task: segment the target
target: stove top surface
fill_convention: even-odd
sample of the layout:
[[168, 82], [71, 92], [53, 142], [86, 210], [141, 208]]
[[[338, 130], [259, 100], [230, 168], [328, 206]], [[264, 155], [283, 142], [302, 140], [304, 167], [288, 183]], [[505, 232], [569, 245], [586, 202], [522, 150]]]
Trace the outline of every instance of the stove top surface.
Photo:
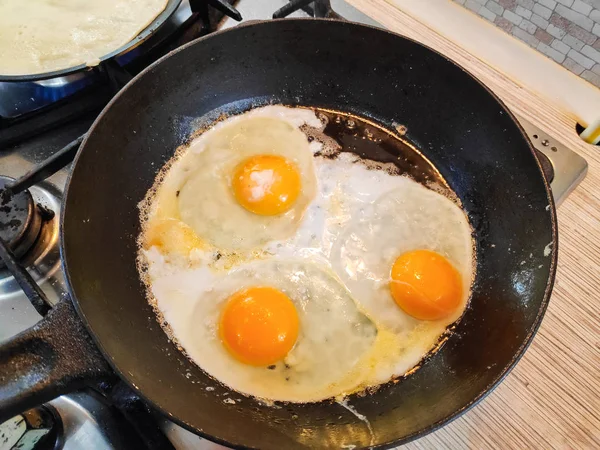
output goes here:
[[[70, 164], [43, 181], [30, 188], [33, 203], [41, 205], [55, 214], [51, 217], [47, 216], [41, 221], [39, 236], [33, 248], [27, 252], [26, 262], [30, 273], [53, 304], [67, 296], [64, 278], [60, 264], [58, 223], [63, 193], [70, 168]], [[127, 447], [117, 430], [114, 415], [109, 414], [110, 407], [86, 394], [77, 394], [59, 398], [49, 404], [72, 426], [64, 426], [65, 448], [121, 449]], [[0, 175], [18, 178], [55, 153], [67, 144], [86, 132], [96, 116], [101, 105], [95, 105], [68, 122], [60, 125], [53, 124], [48, 131], [2, 149], [3, 129], [0, 125]], [[552, 136], [543, 132], [522, 118], [517, 117], [538, 152], [548, 178], [552, 180], [551, 184], [556, 203], [560, 204], [585, 176], [588, 163]], [[41, 318], [7, 269], [0, 264], [0, 342], [35, 324]], [[158, 418], [161, 427], [175, 447], [179, 449], [195, 448], [216, 449], [223, 447], [205, 440], [162, 418]], [[235, 6], [246, 20], [269, 19], [274, 11], [286, 4], [287, 0], [241, 0]], [[335, 11], [346, 19], [376, 26], [380, 25], [341, 0], [332, 0], [331, 4]], [[11, 109], [11, 97], [2, 97], [3, 84], [0, 82], [0, 117], [7, 117], [28, 106], [20, 102], [15, 102]], [[183, 23], [190, 16], [189, 5], [185, 0], [176, 16], [173, 26]], [[224, 19], [217, 28], [222, 29], [234, 26], [238, 23], [231, 19]], [[23, 99], [40, 88], [27, 83], [21, 89], [27, 93]], [[60, 92], [61, 85], [49, 83], [47, 92]], [[83, 429], [93, 445], [83, 444]], [[302, 11], [291, 16], [309, 16]], [[30, 102], [47, 102], [48, 98], [34, 100]]]

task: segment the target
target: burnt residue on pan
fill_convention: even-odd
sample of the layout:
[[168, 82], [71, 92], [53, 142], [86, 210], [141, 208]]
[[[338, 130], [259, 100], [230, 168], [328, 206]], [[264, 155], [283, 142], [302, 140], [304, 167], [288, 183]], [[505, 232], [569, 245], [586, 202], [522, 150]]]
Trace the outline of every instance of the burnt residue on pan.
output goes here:
[[[322, 109], [317, 109], [317, 113], [326, 123], [323, 134], [326, 138], [334, 140], [338, 145], [341, 151], [354, 153], [362, 159], [367, 159], [376, 161], [372, 168], [376, 170], [382, 170], [386, 163], [390, 163], [398, 168], [398, 174], [406, 175], [425, 186], [435, 182], [449, 190], [446, 183], [434, 167], [406, 141], [375, 124], [357, 116], [341, 112]], [[305, 128], [305, 132], [309, 137], [314, 134], [314, 129]], [[315, 133], [317, 139], [322, 140], [319, 136]], [[325, 152], [322, 156], [328, 156]]]

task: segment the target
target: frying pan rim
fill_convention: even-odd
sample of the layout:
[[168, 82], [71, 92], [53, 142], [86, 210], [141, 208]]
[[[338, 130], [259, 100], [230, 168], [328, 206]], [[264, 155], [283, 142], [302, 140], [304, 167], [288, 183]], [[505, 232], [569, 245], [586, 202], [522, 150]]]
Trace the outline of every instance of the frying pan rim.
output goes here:
[[[183, 0], [167, 0], [166, 6], [154, 19], [127, 42], [114, 50], [99, 57], [98, 60], [102, 63], [112, 58], [120, 56], [125, 53], [131, 51], [154, 35], [176, 11]], [[77, 73], [95, 69], [100, 64], [92, 65], [83, 63], [75, 66], [71, 66], [66, 68], [46, 72], [32, 73], [16, 75], [6, 75], [0, 74], [0, 82], [33, 82], [68, 76]]]
[[[476, 77], [454, 61], [430, 47], [415, 40], [386, 29], [353, 22], [342, 22], [347, 25], [374, 30], [406, 40], [423, 47], [441, 57], [465, 73], [474, 80], [491, 95], [516, 125], [525, 140], [538, 167], [540, 177], [545, 189], [550, 210], [551, 230], [552, 237], [550, 269], [543, 298], [532, 326], [525, 336], [522, 344], [509, 362], [502, 370], [496, 379], [485, 388], [472, 400], [446, 417], [418, 431], [396, 440], [368, 447], [374, 449], [385, 449], [404, 444], [426, 435], [449, 423], [472, 408], [482, 400], [501, 383], [525, 353], [538, 330], [547, 309], [555, 280], [558, 252], [558, 235], [556, 209], [550, 186], [545, 176], [540, 162], [529, 139], [522, 126], [500, 98]], [[248, 449], [253, 447], [236, 444], [209, 434], [178, 418], [144, 394], [133, 382], [128, 379], [127, 374], [118, 368], [96, 335], [78, 301], [73, 288], [65, 254], [64, 225], [70, 191], [71, 181], [81, 155], [85, 148], [89, 137], [112, 106], [130, 86], [171, 56], [205, 40], [237, 29], [260, 25], [265, 26], [282, 21], [291, 22], [315, 21], [322, 22], [340, 22], [339, 20], [324, 18], [285, 18], [285, 19], [254, 21], [240, 24], [233, 28], [220, 30], [194, 40], [168, 53], [147, 67], [134, 77], [113, 97], [96, 118], [90, 127], [75, 158], [65, 186], [64, 206], [61, 211], [60, 230], [60, 245], [61, 261], [67, 287], [76, 311], [99, 349], [117, 375], [129, 385], [131, 389], [158, 411], [170, 420], [197, 435], [219, 444], [233, 448]]]

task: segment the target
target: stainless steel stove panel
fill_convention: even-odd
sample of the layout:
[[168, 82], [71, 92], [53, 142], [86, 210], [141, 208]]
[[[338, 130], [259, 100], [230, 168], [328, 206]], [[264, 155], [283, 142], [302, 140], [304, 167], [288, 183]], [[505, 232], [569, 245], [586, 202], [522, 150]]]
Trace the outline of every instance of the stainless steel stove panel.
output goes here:
[[563, 144], [554, 137], [544, 132], [528, 121], [520, 116], [516, 115], [517, 119], [529, 137], [534, 147], [548, 158], [552, 164], [554, 171], [554, 178], [551, 184], [552, 191], [556, 206], [559, 206], [584, 178], [587, 172], [588, 164], [586, 160]]

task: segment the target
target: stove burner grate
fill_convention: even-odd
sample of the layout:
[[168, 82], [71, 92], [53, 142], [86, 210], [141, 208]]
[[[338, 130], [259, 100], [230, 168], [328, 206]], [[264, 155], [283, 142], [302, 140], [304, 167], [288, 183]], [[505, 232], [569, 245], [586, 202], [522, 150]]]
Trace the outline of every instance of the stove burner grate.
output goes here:
[[310, 16], [318, 18], [326, 18], [343, 19], [332, 9], [330, 0], [290, 0], [288, 4], [285, 5], [274, 13], [272, 17], [275, 19], [284, 18], [297, 11], [302, 10], [309, 14]]

